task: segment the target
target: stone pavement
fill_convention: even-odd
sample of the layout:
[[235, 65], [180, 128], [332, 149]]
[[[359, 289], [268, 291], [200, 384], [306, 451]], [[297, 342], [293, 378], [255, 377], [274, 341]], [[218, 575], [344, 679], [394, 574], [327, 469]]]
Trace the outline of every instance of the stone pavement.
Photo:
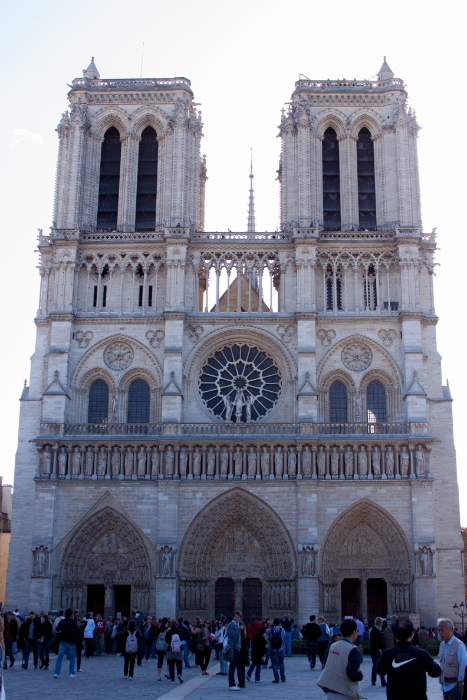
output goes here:
[[[51, 656], [50, 670], [46, 671], [35, 670], [33, 666], [26, 671], [21, 668], [21, 657], [18, 653], [16, 665], [4, 673], [7, 700], [35, 700], [39, 697], [49, 700], [98, 700], [115, 700], [116, 696], [147, 698], [155, 699], [164, 696], [164, 700], [224, 700], [237, 696], [246, 700], [281, 700], [300, 697], [310, 699], [327, 698], [316, 683], [320, 671], [310, 671], [305, 655], [286, 659], [286, 684], [272, 685], [273, 676], [271, 670], [262, 670], [260, 684], [251, 683], [242, 691], [235, 693], [229, 691], [226, 677], [215, 675], [220, 667], [214, 660], [209, 666], [210, 676], [202, 676], [198, 668], [184, 669], [184, 685], [170, 685], [167, 680], [156, 682], [157, 662], [152, 659], [141, 667], [136, 667], [134, 682], [123, 679], [123, 659], [115, 656], [95, 657], [82, 663], [83, 671], [72, 680], [68, 674], [68, 662], [63, 666], [59, 680], [53, 678], [55, 655]], [[385, 690], [378, 686], [372, 687], [370, 681], [371, 662], [366, 656], [362, 668], [365, 677], [362, 686], [363, 700], [378, 700], [386, 698]], [[437, 679], [428, 679], [428, 700], [442, 700]]]

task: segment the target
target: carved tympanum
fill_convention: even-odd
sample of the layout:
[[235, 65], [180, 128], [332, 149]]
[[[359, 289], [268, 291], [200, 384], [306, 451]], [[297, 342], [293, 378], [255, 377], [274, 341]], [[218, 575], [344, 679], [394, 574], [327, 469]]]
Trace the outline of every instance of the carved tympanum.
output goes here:
[[372, 364], [373, 356], [371, 349], [365, 343], [353, 343], [345, 346], [342, 351], [341, 355], [342, 361], [345, 367], [352, 371], [360, 372], [368, 368]]

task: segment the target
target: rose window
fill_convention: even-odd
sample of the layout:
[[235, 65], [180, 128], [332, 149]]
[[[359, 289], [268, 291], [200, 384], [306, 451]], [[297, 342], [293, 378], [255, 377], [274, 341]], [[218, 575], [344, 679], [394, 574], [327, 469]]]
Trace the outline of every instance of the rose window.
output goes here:
[[230, 422], [250, 422], [259, 420], [267, 415], [277, 403], [281, 389], [281, 379], [279, 371], [273, 360], [267, 353], [247, 344], [233, 344], [215, 352], [207, 361], [202, 369], [199, 381], [200, 393], [205, 406], [217, 417]]

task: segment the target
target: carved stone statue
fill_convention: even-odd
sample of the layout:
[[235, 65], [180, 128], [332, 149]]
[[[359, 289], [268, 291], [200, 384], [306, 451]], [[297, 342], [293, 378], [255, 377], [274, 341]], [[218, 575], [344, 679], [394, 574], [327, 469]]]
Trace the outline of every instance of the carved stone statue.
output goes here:
[[353, 453], [350, 447], [348, 446], [344, 454], [345, 474], [346, 477], [352, 477], [353, 475]]
[[192, 461], [193, 467], [193, 475], [198, 478], [201, 474], [201, 453], [198, 447], [194, 450]]
[[282, 447], [278, 446], [274, 454], [274, 459], [275, 477], [282, 477], [283, 473], [283, 456]]
[[216, 457], [215, 452], [213, 447], [210, 447], [207, 453], [207, 475], [211, 477], [215, 475]]
[[66, 468], [67, 456], [63, 448], [62, 447], [58, 455], [58, 472], [60, 476], [65, 476], [66, 474]]
[[257, 455], [255, 451], [253, 446], [250, 446], [248, 456], [248, 476], [253, 479], [256, 475], [257, 463]]
[[240, 446], [236, 446], [236, 450], [233, 454], [234, 468], [234, 475], [238, 477], [242, 475], [243, 465], [243, 455], [240, 450]]
[[232, 420], [232, 416], [234, 409], [234, 404], [230, 401], [229, 396], [230, 395], [223, 395], [223, 399], [225, 410], [225, 420], [229, 420], [230, 421]]
[[414, 455], [415, 459], [415, 472], [416, 476], [425, 475], [425, 466], [424, 455], [423, 450], [421, 445], [418, 445]]
[[174, 473], [174, 452], [172, 446], [169, 445], [165, 453], [165, 476], [172, 477]]
[[120, 472], [120, 455], [118, 447], [114, 447], [110, 457], [112, 476], [114, 477], [118, 477]]
[[358, 470], [359, 476], [366, 476], [368, 472], [367, 463], [367, 455], [364, 446], [361, 446], [358, 455]]
[[173, 554], [171, 548], [165, 546], [161, 553], [161, 572], [163, 576], [167, 576], [171, 575], [172, 571], [172, 560]]
[[51, 453], [49, 449], [46, 449], [46, 450], [43, 455], [43, 471], [44, 475], [50, 475], [51, 473]]
[[330, 459], [331, 465], [331, 475], [335, 477], [339, 475], [339, 456], [337, 451], [337, 447], [332, 447], [331, 455]]
[[94, 455], [90, 447], [89, 447], [86, 453], [85, 464], [85, 471], [87, 477], [92, 476], [93, 473]]
[[104, 477], [106, 473], [107, 459], [107, 455], [105, 449], [105, 447], [101, 447], [101, 449], [98, 454], [97, 459], [97, 470], [98, 476]]
[[246, 405], [246, 415], [247, 423], [251, 423], [251, 412], [253, 404], [253, 400], [251, 394], [248, 394], [246, 398], [245, 407]]
[[381, 454], [378, 449], [376, 446], [372, 454], [372, 465], [373, 473], [376, 477], [381, 475]]
[[112, 596], [113, 590], [111, 585], [107, 584], [105, 587], [105, 592], [104, 607], [109, 609], [112, 605]]
[[392, 477], [394, 474], [394, 454], [392, 451], [392, 447], [388, 445], [386, 452], [385, 465], [386, 471], [386, 475]]
[[404, 445], [401, 449], [400, 458], [400, 470], [401, 476], [407, 476], [409, 472], [410, 455], [407, 451], [407, 449]]
[[324, 477], [326, 473], [326, 456], [324, 451], [324, 447], [321, 445], [318, 450], [317, 457], [318, 476]]
[[243, 396], [243, 392], [239, 389], [238, 388], [235, 398], [235, 411], [236, 421], [237, 423], [241, 421], [242, 408], [243, 408], [244, 403]]
[[153, 450], [151, 457], [151, 476], [154, 477], [158, 476], [159, 472], [160, 462], [160, 455], [159, 451], [157, 447], [156, 446]]
[[227, 448], [223, 448], [221, 451], [220, 456], [220, 467], [221, 475], [222, 477], [226, 477], [228, 473], [229, 458], [229, 454]]
[[308, 444], [304, 449], [302, 456], [302, 470], [303, 476], [311, 476], [312, 466], [312, 454], [309, 449]]
[[77, 447], [76, 449], [75, 447], [72, 458], [72, 476], [74, 477], [78, 477], [80, 473], [81, 459], [81, 454]]
[[114, 394], [112, 398], [111, 410], [112, 416], [114, 420], [117, 418], [118, 408], [118, 398], [116, 394]]
[[361, 407], [362, 401], [361, 396], [359, 391], [356, 392], [355, 401], [355, 418], [358, 423], [361, 419]]
[[188, 455], [187, 449], [186, 447], [182, 447], [180, 451], [179, 458], [179, 464], [180, 476], [186, 477], [187, 473]]
[[266, 446], [263, 446], [261, 456], [260, 463], [261, 461], [261, 473], [263, 478], [269, 476], [269, 464], [270, 456]]
[[421, 549], [419, 558], [420, 564], [421, 574], [423, 575], [427, 575], [428, 571], [428, 558], [429, 560], [428, 550], [426, 546], [425, 546]]
[[288, 475], [291, 477], [295, 477], [296, 475], [296, 471], [297, 459], [296, 454], [292, 445], [289, 449], [287, 460], [288, 471]]
[[128, 448], [125, 457], [125, 476], [130, 478], [133, 474], [134, 458], [134, 456], [132, 448]]
[[35, 570], [36, 575], [44, 576], [47, 572], [46, 568], [47, 562], [47, 547], [41, 546], [36, 550], [35, 565], [36, 563]]
[[144, 477], [146, 472], [146, 464], [147, 458], [145, 450], [143, 446], [141, 446], [139, 453], [138, 451], [137, 460], [138, 458], [137, 466], [138, 476], [140, 477]]
[[314, 568], [315, 564], [314, 559], [314, 549], [309, 546], [305, 546], [302, 551], [302, 571], [303, 575], [314, 575]]

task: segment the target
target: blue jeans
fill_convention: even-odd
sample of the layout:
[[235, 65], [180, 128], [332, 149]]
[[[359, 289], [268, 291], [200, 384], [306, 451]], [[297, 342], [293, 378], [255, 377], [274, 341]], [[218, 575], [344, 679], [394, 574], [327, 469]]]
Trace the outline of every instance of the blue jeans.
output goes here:
[[271, 662], [275, 680], [279, 683], [279, 672], [280, 674], [280, 680], [285, 681], [284, 651], [275, 651], [271, 650]]
[[266, 668], [268, 667], [268, 663], [270, 659], [270, 648], [268, 645], [265, 650], [264, 661], [263, 667]]
[[14, 664], [15, 658], [14, 660], [13, 651], [13, 643], [11, 639], [6, 639], [5, 642], [4, 666], [4, 668], [6, 668], [7, 660], [9, 657], [11, 665], [12, 664]]
[[290, 632], [285, 632], [285, 639], [284, 643], [285, 649], [285, 655], [289, 657], [292, 655], [291, 646], [292, 637], [292, 633]]
[[260, 679], [262, 664], [260, 663], [251, 662], [249, 669], [248, 668], [247, 674], [248, 678], [251, 678], [253, 671], [254, 669], [255, 671], [255, 681], [260, 681]]
[[316, 662], [317, 651], [318, 647], [317, 641], [308, 641], [307, 644], [307, 652], [308, 660], [314, 669]]
[[[229, 687], [236, 686], [235, 679], [235, 671], [237, 668], [239, 662], [240, 650], [235, 647], [234, 652], [233, 660], [232, 660], [229, 665], [228, 677], [229, 683]], [[238, 676], [238, 671], [237, 674]]]
[[63, 656], [66, 654], [69, 659], [69, 673], [74, 675], [75, 671], [75, 667], [76, 647], [74, 643], [70, 642], [60, 642], [59, 647], [59, 652], [57, 657], [54, 675], [60, 675]]
[[189, 652], [188, 643], [185, 639], [182, 643], [183, 652], [184, 656], [184, 662], [185, 668], [190, 668], [191, 666], [189, 662]]
[[48, 640], [43, 642], [39, 641], [38, 644], [38, 655], [43, 665], [48, 669], [49, 663], [49, 650], [50, 644]]
[[30, 652], [33, 651], [34, 665], [36, 668], [38, 664], [37, 641], [27, 638], [24, 640], [23, 657], [23, 665], [27, 668], [28, 666]]

